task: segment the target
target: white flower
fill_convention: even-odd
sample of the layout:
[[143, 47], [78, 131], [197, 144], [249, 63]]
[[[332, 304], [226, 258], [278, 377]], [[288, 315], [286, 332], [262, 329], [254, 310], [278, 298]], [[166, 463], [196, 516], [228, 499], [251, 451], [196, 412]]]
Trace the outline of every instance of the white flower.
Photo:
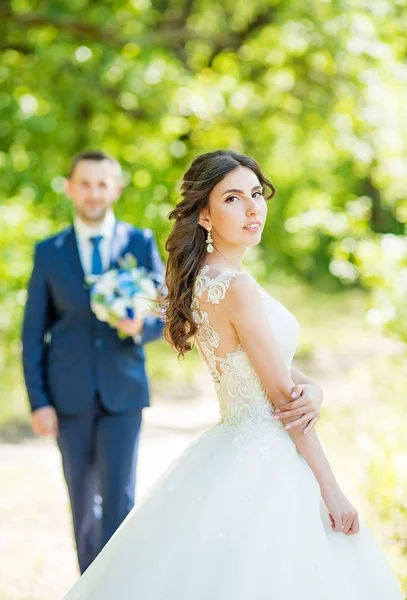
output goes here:
[[109, 322], [109, 311], [106, 307], [99, 303], [92, 303], [92, 309], [96, 316], [98, 320], [105, 322]]
[[117, 276], [115, 271], [111, 270], [103, 274], [96, 283], [95, 290], [99, 293], [106, 296], [111, 295], [115, 290], [117, 286]]
[[126, 300], [123, 298], [116, 298], [111, 305], [110, 310], [112, 313], [120, 319], [122, 319], [126, 318], [127, 314], [126, 309], [128, 305]]
[[154, 284], [152, 280], [148, 278], [144, 278], [140, 283], [140, 286], [142, 290], [142, 294], [148, 298], [152, 298], [150, 299], [156, 298], [157, 293]]

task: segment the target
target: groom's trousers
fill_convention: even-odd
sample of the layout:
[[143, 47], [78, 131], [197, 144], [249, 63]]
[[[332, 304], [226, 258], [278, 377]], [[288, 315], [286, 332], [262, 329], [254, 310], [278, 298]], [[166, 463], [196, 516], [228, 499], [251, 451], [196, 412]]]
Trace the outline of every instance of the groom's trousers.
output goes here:
[[142, 418], [141, 410], [118, 414], [106, 412], [97, 396], [93, 410], [82, 414], [70, 415], [58, 415], [59, 423], [58, 445], [61, 451], [64, 474], [68, 488], [80, 571], [84, 572], [113, 534], [134, 505], [135, 491], [135, 478], [139, 438]]

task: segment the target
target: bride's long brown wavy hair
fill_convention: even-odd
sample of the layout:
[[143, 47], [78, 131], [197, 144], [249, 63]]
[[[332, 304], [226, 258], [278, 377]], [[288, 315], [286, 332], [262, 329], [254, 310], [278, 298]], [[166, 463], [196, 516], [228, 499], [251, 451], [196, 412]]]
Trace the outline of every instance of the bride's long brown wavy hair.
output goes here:
[[183, 176], [181, 187], [181, 200], [169, 215], [169, 219], [175, 219], [174, 227], [166, 243], [168, 254], [165, 281], [168, 292], [162, 301], [165, 315], [165, 337], [181, 358], [192, 349], [191, 341], [197, 330], [197, 326], [194, 322], [191, 307], [194, 282], [199, 271], [206, 252], [206, 238], [207, 232], [198, 222], [202, 210], [208, 206], [209, 196], [213, 188], [230, 172], [241, 166], [251, 169], [256, 175], [260, 183], [269, 193], [265, 198], [269, 199], [277, 193], [271, 182], [267, 179], [254, 159], [230, 150], [219, 150], [197, 156]]

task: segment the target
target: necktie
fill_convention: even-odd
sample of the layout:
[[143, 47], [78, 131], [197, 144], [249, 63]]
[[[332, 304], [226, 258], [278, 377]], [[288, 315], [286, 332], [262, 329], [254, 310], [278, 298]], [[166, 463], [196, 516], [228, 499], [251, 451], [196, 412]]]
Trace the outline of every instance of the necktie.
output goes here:
[[101, 275], [103, 272], [102, 258], [99, 246], [103, 238], [100, 234], [89, 238], [93, 245], [92, 262], [92, 270], [91, 275]]

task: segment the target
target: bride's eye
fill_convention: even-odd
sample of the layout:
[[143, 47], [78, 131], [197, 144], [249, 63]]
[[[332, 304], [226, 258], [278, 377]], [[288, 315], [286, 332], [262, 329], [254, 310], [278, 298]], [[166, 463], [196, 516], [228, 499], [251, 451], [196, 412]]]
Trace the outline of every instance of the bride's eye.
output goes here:
[[232, 201], [236, 199], [236, 200], [240, 199], [236, 196], [228, 196], [230, 197], [226, 198], [225, 202], [229, 203], [233, 203]]
[[255, 192], [252, 194], [252, 197], [262, 197], [264, 192], [262, 191], [264, 190], [260, 190]]

